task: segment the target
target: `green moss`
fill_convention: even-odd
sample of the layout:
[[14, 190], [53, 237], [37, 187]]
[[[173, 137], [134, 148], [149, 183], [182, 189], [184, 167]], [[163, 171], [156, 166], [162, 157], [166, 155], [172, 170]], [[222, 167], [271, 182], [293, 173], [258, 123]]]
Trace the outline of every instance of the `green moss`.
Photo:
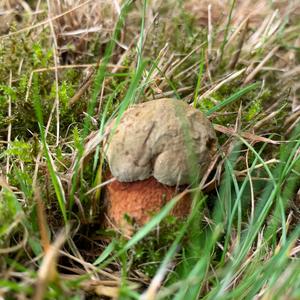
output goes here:
[[3, 189], [0, 194], [0, 243], [2, 246], [5, 242], [4, 238], [6, 233], [8, 233], [9, 226], [14, 222], [17, 215], [22, 213], [22, 209], [18, 201], [13, 193], [7, 189]]
[[9, 147], [5, 152], [6, 155], [9, 156], [13, 156], [13, 158], [20, 161], [24, 163], [31, 163], [33, 162], [32, 149], [32, 145], [28, 142], [23, 141], [25, 140], [19, 140], [17, 139], [11, 142]]
[[[155, 275], [160, 264], [170, 247], [172, 243], [176, 238], [181, 227], [184, 222], [173, 216], [167, 216], [162, 222], [157, 230], [154, 231], [150, 234], [142, 241], [137, 244], [134, 248], [131, 259], [133, 259], [133, 268], [137, 268], [143, 271], [143, 273], [151, 278]], [[180, 254], [176, 257], [179, 258]]]
[[244, 114], [244, 117], [246, 121], [250, 122], [257, 114], [261, 112], [262, 108], [261, 101], [262, 100], [258, 99], [253, 101], [252, 102], [246, 114]]

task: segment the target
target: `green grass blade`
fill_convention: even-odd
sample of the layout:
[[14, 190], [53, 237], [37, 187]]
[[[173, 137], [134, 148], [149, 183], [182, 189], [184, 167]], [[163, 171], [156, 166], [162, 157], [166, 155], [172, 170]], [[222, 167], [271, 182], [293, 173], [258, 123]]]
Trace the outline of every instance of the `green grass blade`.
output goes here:
[[67, 223], [66, 202], [64, 191], [60, 179], [57, 175], [55, 169], [55, 165], [50, 153], [46, 140], [43, 122], [43, 118], [42, 109], [40, 101], [40, 96], [38, 76], [37, 74], [34, 74], [33, 81], [33, 96], [35, 113], [37, 118], [40, 131], [43, 148], [44, 153], [47, 161], [47, 164], [51, 178], [52, 183], [54, 187], [56, 195], [63, 218], [65, 223]]
[[232, 95], [226, 99], [222, 101], [211, 109], [206, 112], [205, 112], [208, 116], [217, 111], [225, 107], [233, 102], [237, 100], [244, 95], [253, 90], [257, 88], [260, 84], [261, 83], [254, 83], [252, 84], [247, 86], [239, 90]]

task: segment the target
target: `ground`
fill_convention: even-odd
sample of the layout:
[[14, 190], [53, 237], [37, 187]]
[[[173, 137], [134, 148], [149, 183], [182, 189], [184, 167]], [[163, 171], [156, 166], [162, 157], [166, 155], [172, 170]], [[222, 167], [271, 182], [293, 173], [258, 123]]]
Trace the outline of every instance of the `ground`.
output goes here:
[[[300, 6], [299, 1], [237, 0], [228, 1], [212, 0], [93, 1], [89, 0], [40, 1], [5, 0], [0, 3], [0, 298], [7, 299], [267, 299], [300, 299], [300, 293], [300, 153], [299, 149], [300, 89]], [[213, 124], [218, 136], [218, 149], [204, 177], [195, 185], [186, 188], [193, 194], [193, 208], [185, 220], [169, 215], [178, 200], [176, 196], [142, 227], [127, 218], [134, 230], [131, 236], [125, 236], [116, 228], [107, 227], [105, 192], [108, 168], [102, 146], [103, 134], [111, 119], [120, 115], [132, 104], [167, 97], [181, 99], [203, 112]]]

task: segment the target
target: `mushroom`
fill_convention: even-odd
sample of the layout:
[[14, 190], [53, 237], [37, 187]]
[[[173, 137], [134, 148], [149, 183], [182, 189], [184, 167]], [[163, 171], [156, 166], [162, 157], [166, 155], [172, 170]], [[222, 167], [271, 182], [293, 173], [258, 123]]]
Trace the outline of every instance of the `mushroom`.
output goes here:
[[[106, 129], [106, 138], [104, 142], [104, 150], [109, 166], [111, 174], [116, 180], [106, 186], [107, 214], [110, 221], [118, 227], [124, 226], [124, 215], [126, 214], [135, 220], [136, 224], [143, 225], [148, 221], [152, 214], [158, 212], [164, 204], [185, 188], [195, 177], [201, 177], [206, 170], [209, 164], [216, 145], [216, 135], [211, 124], [204, 114], [186, 103], [179, 100], [164, 98], [135, 105], [124, 112], [120, 119], [114, 119]], [[171, 213], [178, 217], [186, 216], [189, 212], [191, 201], [189, 195], [185, 195], [177, 204]]]

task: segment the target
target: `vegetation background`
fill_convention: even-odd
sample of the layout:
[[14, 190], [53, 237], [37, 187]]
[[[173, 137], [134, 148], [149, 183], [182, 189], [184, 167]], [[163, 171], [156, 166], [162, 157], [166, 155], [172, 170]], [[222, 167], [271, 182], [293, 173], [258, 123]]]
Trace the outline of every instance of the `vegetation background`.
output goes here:
[[[238, 0], [225, 1], [217, 0], [148, 0], [139, 1], [103, 0], [0, 0], [0, 299], [259, 299], [300, 299], [300, 153], [299, 149], [300, 89], [300, 1]], [[180, 222], [167, 215], [179, 199], [175, 198], [128, 240], [118, 232], [103, 228], [103, 173], [107, 166], [101, 150], [101, 141], [105, 124], [132, 104], [165, 97], [182, 99], [205, 113], [213, 123], [219, 138], [218, 151], [207, 173], [198, 186], [194, 187], [194, 208], [187, 220]]]

